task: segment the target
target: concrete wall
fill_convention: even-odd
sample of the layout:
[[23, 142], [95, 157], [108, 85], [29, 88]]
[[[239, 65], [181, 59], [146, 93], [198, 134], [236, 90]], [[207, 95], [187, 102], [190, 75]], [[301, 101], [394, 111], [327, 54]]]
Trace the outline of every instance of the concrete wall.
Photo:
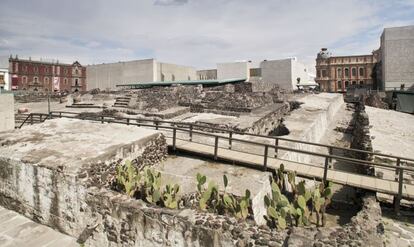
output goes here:
[[399, 88], [401, 84], [405, 84], [405, 88], [414, 87], [414, 25], [410, 26], [389, 28], [385, 28], [381, 38], [382, 62], [382, 89], [389, 90], [393, 90], [394, 87]]
[[15, 127], [14, 106], [14, 98], [13, 94], [0, 94], [0, 132], [4, 131], [13, 130]]
[[103, 90], [108, 89], [115, 90], [117, 84], [137, 83], [142, 82], [149, 82], [156, 81], [157, 77], [156, 70], [156, 61], [153, 59], [148, 59], [144, 60], [140, 60], [125, 62], [111, 63], [107, 64], [91, 65], [87, 66], [86, 72], [87, 76], [87, 91], [95, 88], [99, 88]]
[[6, 69], [0, 68], [0, 76], [1, 74], [4, 78], [4, 83], [6, 84], [1, 84], [0, 82], [0, 87], [3, 87], [2, 90], [11, 90], [10, 81], [9, 73], [7, 67]]
[[210, 80], [217, 79], [217, 69], [212, 69], [208, 70], [198, 70], [197, 73], [197, 79], [200, 80]]
[[196, 70], [194, 67], [185, 66], [173, 64], [157, 62], [156, 65], [157, 77], [156, 75], [155, 81], [162, 81], [162, 73], [164, 76], [164, 81], [176, 81], [189, 80], [193, 80], [197, 79]]
[[230, 63], [218, 63], [217, 66], [217, 79], [221, 80], [224, 79], [245, 78], [247, 79], [245, 80], [249, 80], [250, 64], [251, 63], [245, 62], [232, 62]]
[[263, 82], [277, 84], [280, 88], [288, 90], [296, 90], [297, 78], [300, 78], [302, 83], [309, 81], [309, 77], [305, 66], [297, 61], [298, 60], [290, 58], [288, 59], [276, 60], [264, 61], [260, 64]]

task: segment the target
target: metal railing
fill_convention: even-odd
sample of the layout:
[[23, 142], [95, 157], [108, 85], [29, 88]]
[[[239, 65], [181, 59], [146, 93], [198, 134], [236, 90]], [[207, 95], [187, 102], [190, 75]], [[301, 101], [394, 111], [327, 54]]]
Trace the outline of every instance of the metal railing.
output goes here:
[[[231, 149], [234, 142], [260, 146], [264, 148], [263, 153], [258, 155], [263, 156], [263, 162], [258, 169], [265, 171], [273, 170], [268, 167], [269, 149], [275, 150], [275, 158], [280, 150], [325, 158], [324, 159], [322, 182], [326, 183], [328, 171], [334, 169], [329, 167], [331, 160], [343, 161], [365, 167], [378, 167], [395, 170], [397, 176], [396, 181], [398, 181], [398, 191], [396, 194], [391, 191], [376, 191], [378, 192], [390, 194], [395, 196], [395, 209], [398, 211], [401, 199], [403, 199], [403, 195], [402, 190], [404, 182], [403, 176], [404, 171], [414, 173], [414, 167], [402, 166], [402, 161], [414, 161], [413, 159], [391, 155], [381, 154], [367, 151], [345, 148], [322, 144], [290, 139], [286, 138], [274, 137], [238, 132], [209, 126], [179, 122], [123, 117], [93, 116], [81, 116], [77, 113], [69, 112], [51, 112], [51, 114], [31, 113], [21, 126], [23, 126], [31, 116], [44, 116], [43, 121], [50, 118], [70, 118], [94, 121], [104, 123], [115, 123], [143, 127], [155, 128], [156, 130], [163, 129], [172, 131], [172, 148], [175, 152], [177, 148], [177, 132], [188, 133], [189, 141], [193, 141], [193, 135], [200, 135], [214, 138], [214, 149], [212, 156], [214, 160], [218, 159], [219, 140], [222, 139], [228, 142], [228, 148]], [[333, 149], [339, 149], [382, 156], [396, 159], [396, 165], [392, 165], [383, 163], [369, 161], [335, 155], [331, 154]], [[328, 148], [328, 154], [297, 149], [279, 145], [279, 140], [287, 141], [289, 142], [306, 144]], [[255, 141], [242, 139], [233, 137], [233, 134], [247, 135], [252, 136], [269, 138], [275, 141], [275, 145]], [[228, 137], [213, 133], [198, 130], [195, 128], [215, 130], [219, 132], [229, 133]], [[239, 151], [245, 153], [249, 152]]]

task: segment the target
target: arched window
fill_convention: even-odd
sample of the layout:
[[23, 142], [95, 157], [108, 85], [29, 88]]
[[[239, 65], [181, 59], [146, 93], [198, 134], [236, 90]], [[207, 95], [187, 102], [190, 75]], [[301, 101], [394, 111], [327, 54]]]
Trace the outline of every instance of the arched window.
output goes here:
[[49, 78], [47, 77], [44, 78], [44, 82], [47, 86], [49, 83]]
[[349, 82], [347, 81], [345, 81], [345, 87], [346, 89], [349, 85]]
[[38, 83], [38, 77], [34, 77], [33, 80], [34, 83]]
[[355, 77], [357, 76], [357, 72], [356, 68], [352, 68], [352, 76]]
[[337, 70], [337, 77], [340, 78], [342, 77], [342, 70], [343, 69], [339, 68]]
[[360, 83], [360, 85], [363, 85], [364, 83], [365, 82], [361, 80]]
[[350, 69], [346, 68], [345, 67], [344, 72], [345, 77], [349, 77], [349, 70]]
[[22, 77], [22, 82], [23, 84], [27, 84], [27, 77], [25, 76]]
[[338, 80], [337, 85], [338, 90], [341, 90], [342, 88], [342, 83], [343, 82], [339, 81]]
[[67, 85], [67, 78], [64, 78], [64, 84]]
[[352, 81], [352, 85], [356, 85], [356, 81]]
[[364, 68], [359, 68], [359, 76], [362, 76], [360, 77], [364, 76]]

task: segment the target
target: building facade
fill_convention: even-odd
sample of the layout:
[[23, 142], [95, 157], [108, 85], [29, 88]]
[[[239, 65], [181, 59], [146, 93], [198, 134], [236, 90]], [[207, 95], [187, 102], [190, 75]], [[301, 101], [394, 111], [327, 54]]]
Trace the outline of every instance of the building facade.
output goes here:
[[0, 90], [10, 90], [10, 83], [8, 67], [9, 65], [7, 56], [0, 56]]
[[368, 55], [340, 56], [332, 56], [330, 52], [326, 48], [322, 48], [320, 52], [317, 54], [316, 65], [316, 76], [315, 80], [319, 85], [321, 91], [328, 92], [345, 92], [347, 88], [351, 85], [355, 87], [357, 85], [361, 87], [372, 88], [374, 83], [374, 68], [377, 62], [377, 57], [372, 54]]
[[414, 90], [414, 25], [409, 26], [385, 28], [381, 36], [380, 49], [381, 68], [380, 89], [385, 91], [399, 89], [403, 88], [405, 90], [409, 89]]
[[30, 59], [19, 59], [17, 56], [15, 57], [10, 56], [9, 61], [9, 72], [11, 80], [11, 89], [16, 90], [46, 92], [50, 91], [57, 92], [70, 92], [85, 91], [87, 82], [86, 79], [86, 68], [76, 61], [71, 64], [63, 64], [58, 62], [53, 62], [35, 61]]

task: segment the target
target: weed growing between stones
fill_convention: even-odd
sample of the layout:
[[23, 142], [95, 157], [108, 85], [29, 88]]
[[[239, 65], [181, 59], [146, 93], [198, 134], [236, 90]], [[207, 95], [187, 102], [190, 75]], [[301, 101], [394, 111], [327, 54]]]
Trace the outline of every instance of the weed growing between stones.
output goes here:
[[112, 187], [116, 190], [124, 192], [129, 196], [137, 199], [141, 199], [149, 203], [163, 207], [174, 209], [179, 207], [179, 199], [178, 193], [180, 188], [178, 184], [166, 184], [164, 188], [161, 188], [161, 173], [147, 168], [142, 171], [138, 171], [130, 161], [126, 161], [125, 164], [121, 164], [117, 166], [115, 180]]
[[267, 209], [267, 214], [265, 217], [270, 227], [276, 227], [280, 229], [285, 229], [288, 225], [293, 226], [306, 226], [311, 224], [311, 216], [314, 211], [316, 215], [316, 226], [325, 226], [326, 220], [325, 216], [326, 208], [330, 203], [332, 195], [331, 188], [332, 184], [328, 183], [326, 187], [323, 183], [312, 189], [306, 189], [305, 181], [296, 182], [296, 172], [287, 172], [287, 179], [291, 189], [290, 193], [287, 192], [286, 187], [286, 179], [284, 173], [285, 173], [283, 163], [278, 170], [275, 177], [271, 179], [271, 186], [272, 194], [264, 196], [264, 202]]
[[197, 176], [197, 186], [199, 203], [199, 207], [202, 211], [206, 210], [212, 213], [223, 214], [229, 214], [239, 219], [245, 219], [249, 216], [250, 202], [250, 191], [246, 189], [244, 197], [236, 197], [230, 194], [226, 191], [228, 183], [228, 179], [226, 175], [223, 175], [224, 190], [221, 194], [218, 187], [213, 181], [209, 181], [207, 187], [205, 185], [207, 181], [206, 176], [198, 173]]

